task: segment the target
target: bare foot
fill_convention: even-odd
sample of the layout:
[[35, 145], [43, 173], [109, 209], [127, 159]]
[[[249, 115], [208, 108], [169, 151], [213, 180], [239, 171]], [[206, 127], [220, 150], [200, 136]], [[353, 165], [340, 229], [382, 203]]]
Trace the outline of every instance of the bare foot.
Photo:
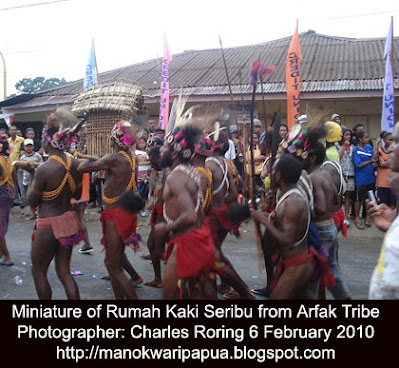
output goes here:
[[151, 255], [149, 254], [145, 254], [140, 256], [142, 257], [140, 258], [147, 260], [151, 260]]
[[224, 294], [228, 293], [231, 290], [229, 285], [223, 284], [217, 286], [217, 292]]
[[150, 286], [158, 288], [163, 288], [163, 282], [161, 281], [152, 280], [154, 281], [146, 282], [144, 285]]
[[135, 280], [131, 279], [130, 282], [131, 280], [131, 284], [132, 286], [136, 286], [142, 283], [143, 281], [141, 277]]
[[109, 275], [105, 276], [101, 276], [100, 279], [108, 281], [112, 280], [111, 279]]

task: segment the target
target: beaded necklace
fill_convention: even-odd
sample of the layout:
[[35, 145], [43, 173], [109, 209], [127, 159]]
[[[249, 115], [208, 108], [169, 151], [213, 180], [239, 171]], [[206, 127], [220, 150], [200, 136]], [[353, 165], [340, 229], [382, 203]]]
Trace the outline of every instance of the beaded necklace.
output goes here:
[[210, 170], [206, 168], [202, 167], [196, 167], [196, 170], [202, 173], [207, 179], [207, 187], [205, 197], [202, 208], [205, 212], [207, 210], [209, 206], [211, 201], [212, 185], [212, 174]]
[[11, 160], [2, 156], [0, 156], [0, 166], [3, 167], [3, 175], [2, 173], [3, 178], [0, 182], [0, 186], [4, 185], [6, 183], [10, 184], [8, 189], [11, 196], [12, 193], [10, 192], [14, 192], [14, 184], [12, 176], [12, 173], [13, 169]]
[[60, 185], [55, 190], [51, 191], [42, 191], [41, 196], [43, 201], [49, 201], [53, 200], [58, 197], [61, 192], [68, 181], [69, 186], [71, 190], [72, 194], [74, 194], [76, 190], [76, 184], [70, 172], [70, 169], [72, 161], [71, 157], [67, 155], [66, 158], [66, 164], [59, 156], [51, 155], [47, 160], [54, 160], [61, 164], [65, 169], [67, 171]]
[[131, 169], [131, 175], [130, 180], [126, 188], [123, 193], [118, 196], [111, 198], [107, 197], [104, 193], [103, 191], [102, 196], [102, 198], [105, 203], [109, 204], [113, 204], [117, 202], [120, 198], [121, 196], [125, 194], [129, 191], [132, 190], [134, 193], [137, 189], [136, 184], [136, 178], [135, 174], [136, 166], [135, 156], [131, 151], [131, 159], [129, 156], [125, 151], [120, 151], [117, 153], [122, 155], [129, 161]]
[[[198, 189], [197, 194], [197, 202], [194, 211], [197, 214], [203, 202], [203, 196], [200, 183], [200, 176], [198, 171], [190, 164], [191, 165], [185, 165], [181, 164], [177, 166], [176, 166], [172, 172], [171, 173], [179, 171], [182, 172], [191, 178], [196, 184]], [[171, 219], [167, 216], [166, 211], [166, 204], [164, 204], [163, 209], [163, 216], [167, 224], [173, 223], [174, 220]]]
[[225, 160], [227, 163], [232, 172], [233, 178], [233, 180], [236, 186], [240, 185], [239, 184], [239, 181], [235, 165], [234, 164], [231, 159], [225, 159]]

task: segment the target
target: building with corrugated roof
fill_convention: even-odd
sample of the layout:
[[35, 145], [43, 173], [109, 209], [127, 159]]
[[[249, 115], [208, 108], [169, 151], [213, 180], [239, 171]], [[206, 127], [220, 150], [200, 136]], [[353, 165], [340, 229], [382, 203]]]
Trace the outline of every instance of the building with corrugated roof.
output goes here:
[[[385, 38], [361, 39], [339, 37], [317, 34], [313, 30], [300, 34], [302, 55], [301, 70], [301, 108], [304, 112], [307, 104], [314, 111], [327, 116], [338, 112], [342, 117], [342, 124], [350, 127], [359, 122], [364, 124], [373, 138], [379, 134], [385, 67], [384, 52]], [[224, 49], [233, 94], [238, 114], [246, 108], [247, 113], [250, 105], [252, 88], [249, 84], [249, 72], [252, 61], [257, 59], [266, 64], [276, 65], [276, 72], [265, 79], [257, 88], [255, 111], [261, 120], [269, 123], [274, 112], [279, 111], [284, 122], [286, 114], [286, 94], [285, 73], [286, 57], [292, 36], [260, 44]], [[190, 96], [189, 103], [210, 102], [219, 102], [230, 104], [230, 96], [220, 48], [208, 50], [190, 50], [174, 55], [169, 67], [170, 92], [171, 100], [181, 92]], [[83, 79], [30, 95], [20, 95], [0, 103], [3, 113], [15, 113], [14, 122], [22, 127], [40, 125], [44, 120], [46, 115], [60, 105], [71, 104], [73, 100], [83, 89]], [[142, 85], [148, 115], [158, 115], [159, 107], [162, 59], [159, 58], [105, 72], [99, 74], [99, 82], [115, 79], [135, 80]], [[394, 80], [395, 96], [399, 96], [399, 37], [394, 39]], [[395, 110], [399, 114], [399, 101], [396, 97]]]

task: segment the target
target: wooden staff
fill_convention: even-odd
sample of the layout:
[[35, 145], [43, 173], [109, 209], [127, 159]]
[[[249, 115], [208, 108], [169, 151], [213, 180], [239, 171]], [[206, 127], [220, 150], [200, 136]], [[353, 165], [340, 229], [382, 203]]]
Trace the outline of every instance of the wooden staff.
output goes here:
[[[219, 39], [224, 66], [226, 77], [228, 84], [229, 92], [232, 105], [233, 112], [235, 123], [237, 127], [238, 130], [240, 128], [239, 127], [236, 109], [233, 95], [229, 76], [223, 48], [222, 43], [221, 37], [219, 35]], [[248, 187], [248, 184], [246, 174], [245, 176], [246, 170], [246, 145], [245, 134], [244, 136], [244, 145], [243, 145], [240, 137], [239, 140], [240, 150], [243, 149], [243, 156], [244, 176], [245, 186]], [[243, 126], [244, 131], [246, 129], [245, 124], [245, 120]]]
[[[251, 201], [251, 206], [255, 211], [257, 208], [255, 201], [254, 182], [253, 177], [254, 179], [254, 163], [253, 140], [254, 116], [254, 110], [256, 90], [257, 82], [256, 84], [257, 76], [257, 71], [254, 79], [252, 97], [251, 107], [250, 124], [250, 154], [251, 160], [249, 180], [250, 180], [249, 184], [250, 184], [249, 192]], [[261, 233], [260, 224], [254, 221], [257, 249], [258, 255], [258, 259], [259, 273], [261, 273], [264, 267], [263, 253], [261, 243]]]
[[17, 168], [18, 169], [25, 169], [25, 170], [33, 168], [36, 169], [41, 163], [33, 161], [25, 160], [17, 160], [12, 163], [13, 167]]
[[68, 148], [68, 152], [74, 156], [76, 158], [88, 159], [89, 160], [96, 161], [100, 159], [102, 157], [92, 155], [84, 154], [79, 152], [75, 150], [70, 148], [69, 150]]

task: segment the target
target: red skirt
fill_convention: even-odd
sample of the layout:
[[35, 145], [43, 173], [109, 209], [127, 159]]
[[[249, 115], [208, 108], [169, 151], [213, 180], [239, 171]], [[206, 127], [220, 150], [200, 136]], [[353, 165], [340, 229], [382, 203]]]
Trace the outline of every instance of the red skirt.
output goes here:
[[211, 217], [219, 223], [219, 224], [226, 233], [229, 232], [233, 234], [237, 237], [241, 236], [239, 230], [240, 224], [236, 225], [234, 225], [231, 221], [227, 204], [224, 204], [224, 205], [220, 207], [216, 210], [211, 210], [207, 212], [207, 216]]
[[273, 282], [273, 288], [274, 288], [285, 269], [289, 267], [301, 265], [306, 264], [312, 262], [316, 265], [314, 279], [320, 276], [322, 285], [326, 287], [335, 285], [335, 278], [330, 269], [327, 259], [323, 258], [317, 251], [314, 247], [309, 247], [308, 252], [292, 257], [285, 259], [280, 259], [279, 264], [278, 262], [275, 278]]
[[151, 228], [152, 229], [155, 227], [157, 215], [159, 214], [163, 215], [163, 204], [164, 203], [155, 205], [152, 211], [150, 222]]
[[109, 209], [104, 210], [101, 215], [100, 220], [102, 224], [103, 236], [100, 243], [106, 246], [105, 237], [105, 222], [114, 222], [119, 235], [122, 239], [124, 244], [130, 247], [136, 252], [139, 248], [139, 242], [141, 238], [140, 234], [136, 233], [137, 223], [137, 214], [128, 212], [119, 206], [115, 208]]
[[176, 253], [177, 271], [179, 279], [188, 278], [192, 278], [196, 277], [203, 272], [210, 270], [214, 266], [215, 260], [215, 247], [208, 220], [204, 220], [200, 229], [196, 229], [187, 234], [175, 237], [169, 241], [164, 257], [167, 261], [173, 250], [174, 246], [176, 246]]
[[84, 238], [84, 234], [80, 226], [79, 220], [76, 212], [72, 211], [68, 211], [59, 216], [50, 217], [42, 218], [38, 218], [35, 223], [35, 227], [31, 236], [31, 240], [34, 241], [35, 233], [37, 229], [51, 229], [55, 238], [59, 241], [61, 247], [67, 247], [77, 245]]
[[332, 217], [335, 224], [337, 228], [341, 228], [342, 233], [344, 237], [347, 237], [347, 224], [345, 224], [344, 219], [345, 221], [345, 216], [343, 211], [341, 208], [338, 212], [332, 213]]

